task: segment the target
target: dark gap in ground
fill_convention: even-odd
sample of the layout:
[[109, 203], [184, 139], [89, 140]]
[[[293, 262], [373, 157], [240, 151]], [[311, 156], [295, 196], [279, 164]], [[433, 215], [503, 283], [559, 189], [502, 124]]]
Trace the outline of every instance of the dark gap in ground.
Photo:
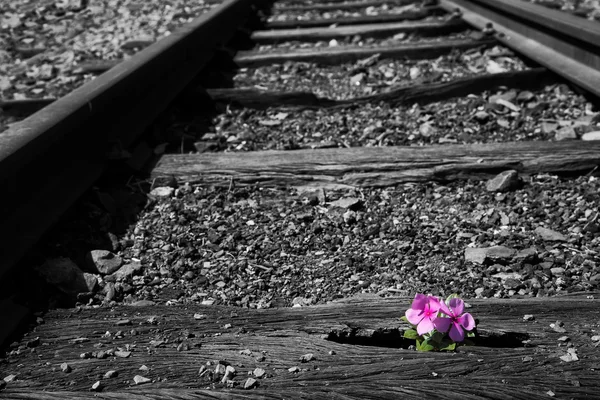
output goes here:
[[[404, 329], [396, 328], [376, 329], [376, 330], [360, 328], [346, 328], [344, 329], [335, 329], [330, 331], [326, 339], [338, 343], [365, 346], [408, 349], [415, 344], [415, 340], [403, 338]], [[480, 347], [503, 348], [514, 348], [525, 347], [524, 341], [529, 340], [529, 335], [525, 333], [484, 330], [479, 330], [474, 338], [470, 338], [474, 345]]]

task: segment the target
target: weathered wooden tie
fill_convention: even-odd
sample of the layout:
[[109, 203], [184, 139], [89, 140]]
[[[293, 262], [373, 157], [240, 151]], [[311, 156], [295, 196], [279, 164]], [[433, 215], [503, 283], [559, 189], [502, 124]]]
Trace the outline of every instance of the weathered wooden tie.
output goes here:
[[[37, 344], [0, 366], [1, 376], [16, 373], [17, 377], [0, 395], [13, 399], [44, 400], [89, 398], [92, 384], [100, 380], [104, 390], [95, 395], [106, 399], [206, 399], [225, 398], [256, 399], [261, 398], [410, 399], [547, 399], [550, 391], [558, 398], [591, 398], [596, 396], [600, 351], [593, 341], [600, 314], [600, 301], [585, 293], [564, 297], [542, 298], [469, 300], [469, 310], [478, 320], [479, 337], [475, 346], [460, 347], [456, 353], [421, 353], [406, 348], [411, 342], [400, 338], [406, 326], [399, 318], [411, 303], [409, 298], [382, 298], [370, 295], [317, 306], [255, 310], [216, 306], [151, 306], [49, 311], [44, 317], [45, 323], [37, 327], [21, 344], [34, 340]], [[237, 387], [227, 389], [220, 374], [214, 374], [217, 360], [235, 367]], [[264, 377], [257, 379], [258, 388], [243, 391], [242, 386], [257, 367], [265, 371]], [[150, 378], [150, 383], [139, 385], [132, 383], [135, 374]], [[92, 355], [120, 349], [125, 353], [97, 358]], [[61, 363], [67, 363], [72, 370], [68, 374], [60, 370]], [[103, 376], [111, 369], [119, 375], [111, 379]], [[562, 330], [551, 327], [558, 320], [563, 322]], [[301, 357], [313, 354], [312, 361], [302, 362]], [[526, 314], [533, 315], [533, 320], [523, 320]], [[569, 354], [567, 344], [576, 351]]]
[[259, 184], [263, 186], [300, 186], [312, 184], [325, 184], [343, 187], [383, 187], [409, 182], [440, 181], [444, 182], [463, 179], [487, 179], [504, 170], [514, 169], [523, 174], [547, 173], [562, 174], [586, 173], [600, 166], [600, 141], [592, 142], [575, 141], [571, 142], [516, 142], [445, 146], [441, 145], [422, 147], [362, 147], [283, 151], [261, 151], [242, 153], [209, 153], [182, 155], [164, 155], [151, 175], [156, 178], [170, 178], [207, 185], [230, 185], [232, 178], [236, 185]]
[[432, 59], [456, 50], [461, 51], [477, 48], [486, 49], [498, 43], [495, 39], [486, 39], [484, 40], [452, 40], [430, 43], [415, 43], [386, 46], [373, 46], [367, 47], [345, 46], [310, 49], [299, 49], [292, 51], [274, 51], [270, 52], [244, 51], [238, 52], [234, 60], [239, 67], [256, 67], [287, 62], [311, 62], [323, 65], [332, 65], [356, 61], [380, 53], [381, 58], [398, 59]]
[[313, 92], [290, 92], [268, 91], [251, 88], [207, 89], [208, 93], [214, 101], [250, 108], [261, 109], [272, 107], [284, 106], [302, 108], [327, 108], [355, 106], [367, 103], [374, 103], [387, 102], [397, 105], [402, 104], [423, 103], [446, 100], [452, 98], [500, 88], [535, 89], [555, 80], [555, 76], [544, 68], [537, 68], [527, 70], [493, 74], [486, 74], [453, 80], [448, 82], [419, 84], [397, 88], [391, 87], [389, 91], [367, 96], [344, 100], [336, 100], [318, 97]]
[[336, 39], [347, 37], [359, 36], [362, 38], [373, 38], [389, 36], [404, 32], [417, 33], [424, 35], [440, 35], [463, 31], [469, 27], [464, 21], [457, 19], [446, 21], [400, 22], [373, 24], [365, 24], [335, 27], [322, 27], [299, 29], [278, 29], [258, 31], [253, 32], [250, 39], [259, 44], [283, 42], [288, 41], [316, 41]]

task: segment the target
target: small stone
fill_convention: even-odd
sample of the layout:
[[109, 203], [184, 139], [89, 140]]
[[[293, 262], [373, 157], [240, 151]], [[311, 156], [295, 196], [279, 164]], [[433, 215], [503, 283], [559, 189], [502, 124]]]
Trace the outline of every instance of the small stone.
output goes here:
[[291, 373], [298, 373], [300, 370], [300, 368], [296, 366], [292, 367], [291, 367], [287, 370]]
[[596, 342], [600, 341], [600, 335], [595, 335], [591, 337], [591, 340]]
[[555, 396], [555, 394], [552, 390], [548, 390], [546, 393], [548, 396], [553, 397]]
[[122, 281], [127, 279], [132, 276], [137, 272], [141, 270], [142, 267], [141, 262], [137, 261], [138, 262], [133, 262], [126, 264], [122, 266], [111, 275], [117, 281]]
[[502, 172], [492, 179], [487, 182], [486, 186], [486, 190], [492, 192], [505, 192], [517, 189], [521, 186], [521, 181], [516, 170], [508, 170]]
[[560, 333], [565, 333], [567, 329], [563, 328], [563, 323], [560, 321], [558, 321], [555, 323], [550, 324], [550, 326], [555, 332]]
[[578, 361], [579, 359], [576, 353], [576, 351], [569, 351], [575, 349], [568, 349], [568, 351], [566, 355], [560, 356], [561, 361], [570, 362]]
[[570, 340], [571, 339], [567, 336], [562, 336], [557, 339], [557, 340], [561, 342], [566, 342]]
[[85, 282], [86, 286], [88, 292], [96, 292], [96, 291], [98, 287], [98, 281], [97, 277], [93, 274], [85, 272], [83, 274], [83, 278]]
[[258, 378], [261, 378], [265, 376], [266, 372], [264, 369], [260, 368], [255, 368], [253, 372], [253, 375]]
[[556, 276], [561, 275], [563, 275], [565, 271], [565, 269], [561, 267], [554, 267], [550, 269], [551, 273]]
[[265, 361], [266, 357], [264, 355], [260, 355], [260, 356], [255, 357], [255, 359], [257, 362], [261, 362]]
[[135, 307], [147, 307], [155, 305], [155, 302], [150, 300], [140, 300], [131, 303], [128, 305]]
[[66, 363], [62, 363], [60, 366], [62, 372], [66, 373], [70, 373], [72, 370], [72, 368]]
[[122, 258], [109, 251], [105, 250], [92, 250], [87, 254], [86, 259], [86, 264], [88, 268], [91, 272], [98, 273], [105, 275], [109, 275], [116, 271], [121, 267], [122, 263]]
[[464, 254], [465, 258], [465, 261], [469, 261], [478, 264], [483, 264], [487, 261], [496, 262], [509, 262], [516, 253], [516, 250], [508, 248], [504, 246], [492, 246], [494, 247], [480, 248], [475, 248], [467, 247]]
[[292, 306], [299, 307], [309, 306], [313, 303], [312, 302], [310, 299], [302, 297], [295, 297], [292, 301]]
[[356, 86], [361, 84], [367, 75], [364, 73], [359, 73], [351, 77], [350, 81], [352, 85]]
[[300, 361], [303, 363], [309, 362], [315, 360], [315, 358], [313, 354], [312, 353], [308, 353], [300, 357]]
[[522, 358], [522, 361], [525, 362], [529, 362], [533, 361], [533, 357], [529, 356], [526, 356]]
[[197, 313], [194, 314], [194, 319], [199, 320], [201, 320], [206, 319], [206, 315]]
[[523, 319], [526, 321], [534, 321], [535, 319], [534, 315], [529, 314], [525, 314], [527, 315], [524, 315]]
[[333, 350], [331, 350], [327, 353], [330, 355], [334, 355], [337, 353]]
[[487, 121], [488, 120], [490, 116], [487, 112], [483, 111], [478, 111], [478, 112], [474, 114], [473, 118], [477, 121], [482, 123]]
[[144, 371], [145, 372], [149, 371], [149, 369], [146, 365], [142, 365], [139, 369], [140, 371]]
[[139, 385], [149, 383], [151, 382], [151, 379], [144, 377], [140, 375], [135, 375], [137, 376], [134, 376], [133, 380], [136, 385]]
[[225, 374], [226, 370], [226, 366], [224, 364], [220, 364], [220, 363], [215, 366], [214, 374], [220, 375]]
[[350, 210], [355, 211], [359, 210], [362, 206], [362, 202], [360, 199], [352, 197], [347, 197], [335, 201], [330, 203], [331, 208], [332, 207], [336, 207]]
[[593, 141], [600, 140], [600, 131], [594, 131], [585, 133], [581, 136], [581, 140], [586, 141]]
[[91, 352], [85, 352], [80, 354], [80, 359], [88, 359], [93, 358], [93, 353]]
[[104, 374], [104, 378], [107, 379], [109, 379], [114, 378], [118, 376], [118, 372], [114, 370], [109, 370]]
[[119, 326], [130, 325], [131, 325], [131, 320], [127, 319], [123, 319], [125, 320], [121, 320], [117, 321], [115, 325]]
[[537, 227], [534, 232], [539, 236], [545, 241], [553, 241], [564, 242], [568, 241], [567, 237], [560, 233], [550, 229], [541, 227]]
[[7, 383], [13, 382], [17, 380], [17, 375], [15, 374], [11, 374], [5, 377], [4, 377], [3, 381]]
[[533, 261], [537, 259], [538, 253], [536, 248], [535, 247], [531, 247], [518, 251], [514, 258], [512, 258], [516, 261], [523, 261], [521, 262]]
[[250, 389], [254, 388], [258, 386], [258, 382], [256, 379], [252, 378], [247, 378], [247, 379], [244, 384], [244, 389]]
[[150, 191], [150, 195], [154, 197], [171, 197], [175, 190], [174, 188], [170, 187], [158, 187], [156, 188], [155, 188]]
[[102, 391], [103, 387], [100, 381], [97, 381], [92, 385], [91, 390], [94, 391], [98, 392]]
[[239, 351], [239, 354], [247, 356], [251, 356], [252, 355], [252, 351], [249, 349], [246, 349]]
[[577, 134], [572, 126], [565, 126], [556, 131], [555, 136], [555, 141], [575, 140], [578, 138]]
[[121, 358], [126, 358], [130, 357], [131, 353], [131, 351], [115, 351], [114, 354], [114, 356]]

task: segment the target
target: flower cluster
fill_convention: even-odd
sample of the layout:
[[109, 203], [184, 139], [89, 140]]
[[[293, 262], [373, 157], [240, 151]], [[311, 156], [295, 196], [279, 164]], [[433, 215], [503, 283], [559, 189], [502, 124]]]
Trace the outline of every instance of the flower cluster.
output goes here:
[[474, 336], [475, 322], [471, 314], [464, 312], [464, 301], [454, 294], [443, 301], [437, 297], [421, 294], [416, 294], [411, 306], [406, 312], [402, 319], [412, 324], [413, 328], [404, 332], [404, 338], [415, 339], [417, 343], [417, 349], [422, 351], [441, 350], [455, 350], [457, 343], [465, 341], [465, 336], [470, 337]]

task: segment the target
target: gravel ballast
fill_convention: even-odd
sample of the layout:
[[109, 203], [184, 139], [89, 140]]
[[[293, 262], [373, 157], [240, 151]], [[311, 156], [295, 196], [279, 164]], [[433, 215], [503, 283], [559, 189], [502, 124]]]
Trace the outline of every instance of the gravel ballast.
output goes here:
[[47, 243], [43, 254], [47, 261], [66, 256], [86, 271], [85, 252], [100, 249], [98, 237], [113, 237], [112, 241], [103, 245], [123, 260], [120, 269], [112, 274], [93, 274], [99, 284], [94, 291], [77, 297], [86, 304], [185, 304], [189, 303], [218, 304], [257, 308], [316, 304], [359, 293], [412, 296], [416, 291], [445, 295], [456, 292], [466, 297], [542, 296], [595, 289], [600, 283], [597, 211], [599, 182], [594, 176], [567, 181], [547, 174], [524, 179], [523, 187], [507, 193], [491, 192], [484, 182], [461, 182], [448, 185], [430, 184], [410, 184], [388, 189], [345, 190], [341, 191], [252, 188], [208, 189], [183, 186], [171, 191], [154, 191], [136, 223], [129, 226], [124, 233], [113, 235], [110, 223], [84, 241], [81, 233], [97, 225], [97, 220], [110, 221], [109, 213], [89, 204], [84, 207], [95, 211], [89, 221], [65, 226]]

